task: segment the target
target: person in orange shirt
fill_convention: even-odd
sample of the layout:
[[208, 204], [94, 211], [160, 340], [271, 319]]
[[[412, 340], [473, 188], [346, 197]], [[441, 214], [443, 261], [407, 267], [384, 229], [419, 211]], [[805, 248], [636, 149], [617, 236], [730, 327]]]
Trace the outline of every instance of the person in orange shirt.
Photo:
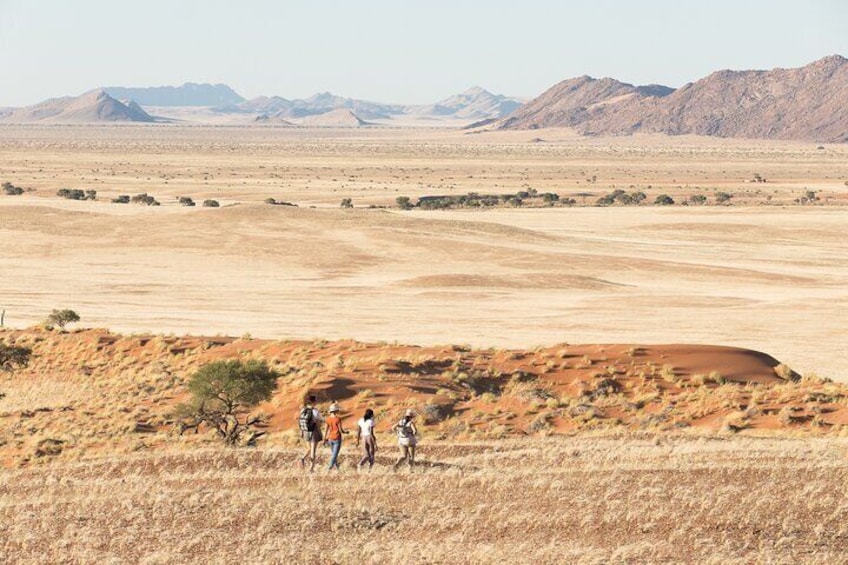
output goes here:
[[338, 457], [341, 448], [342, 440], [342, 435], [349, 433], [344, 429], [341, 418], [338, 415], [340, 409], [337, 403], [334, 402], [329, 409], [330, 415], [326, 418], [325, 435], [324, 433], [325, 441], [331, 447], [331, 456], [328, 470], [334, 469], [339, 470]]

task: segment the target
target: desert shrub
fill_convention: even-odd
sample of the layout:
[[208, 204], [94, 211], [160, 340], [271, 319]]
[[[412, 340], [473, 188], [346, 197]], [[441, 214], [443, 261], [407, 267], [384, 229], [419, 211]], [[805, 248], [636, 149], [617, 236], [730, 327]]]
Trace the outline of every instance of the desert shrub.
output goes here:
[[86, 195], [85, 191], [78, 189], [61, 188], [57, 192], [57, 196], [68, 199], [75, 200], [86, 200]]
[[196, 206], [196, 204], [192, 198], [190, 197], [179, 197], [178, 201], [181, 206], [192, 207]]
[[547, 430], [551, 427], [551, 415], [546, 413], [542, 413], [535, 417], [530, 423], [527, 430], [531, 433], [535, 433]]
[[128, 195], [120, 195], [117, 197], [112, 199], [111, 203], [121, 204], [125, 204], [130, 203], [130, 196]]
[[546, 192], [541, 194], [542, 201], [547, 204], [551, 205], [559, 201], [560, 199], [559, 195], [555, 193]]
[[202, 202], [203, 207], [219, 207], [220, 205], [218, 201], [213, 199], [207, 199]]
[[97, 191], [95, 190], [86, 190], [85, 193], [85, 199], [90, 200], [96, 200], [97, 195]]
[[353, 203], [351, 198], [343, 198], [340, 204], [341, 208], [353, 208]]
[[130, 199], [131, 203], [136, 204], [142, 204], [150, 206], [159, 206], [160, 204], [154, 197], [149, 195], [146, 193], [142, 193], [135, 195]]
[[662, 194], [657, 196], [654, 202], [655, 205], [672, 205], [676, 202], [667, 194]]
[[816, 202], [820, 200], [815, 191], [810, 190], [806, 190], [802, 196], [794, 201], [801, 204], [808, 204]]
[[707, 199], [706, 195], [700, 194], [695, 194], [690, 196], [689, 201], [690, 203], [698, 205], [702, 205], [702, 204], [706, 203]]
[[20, 195], [24, 193], [24, 189], [20, 187], [15, 186], [11, 183], [7, 181], [0, 185], [0, 189], [7, 195], [13, 195], [11, 196]]
[[45, 324], [49, 326], [56, 326], [63, 330], [68, 323], [72, 323], [80, 321], [80, 316], [75, 311], [68, 309], [61, 309], [63, 310], [54, 309], [48, 316], [45, 321]]
[[601, 197], [597, 200], [596, 204], [600, 206], [610, 206], [615, 204], [628, 205], [637, 205], [644, 201], [646, 197], [645, 193], [639, 192], [628, 193], [622, 189], [617, 189]]
[[425, 404], [421, 412], [426, 423], [435, 423], [443, 420], [449, 411], [448, 407], [436, 404]]
[[647, 197], [645, 193], [640, 191], [636, 191], [631, 194], [631, 197], [634, 204], [638, 204], [644, 201]]
[[773, 368], [777, 376], [785, 380], [795, 382], [799, 382], [801, 379], [801, 375], [792, 370], [788, 365], [782, 363]]
[[732, 194], [725, 192], [720, 191], [715, 194], [715, 199], [717, 203], [722, 204], [727, 202], [732, 199]]
[[30, 360], [32, 350], [28, 348], [12, 346], [0, 342], [0, 371], [10, 371], [27, 366]]
[[64, 449], [65, 441], [63, 440], [52, 438], [44, 438], [37, 443], [34, 453], [35, 457], [55, 456], [60, 455]]
[[249, 410], [261, 402], [271, 398], [280, 374], [269, 367], [264, 361], [252, 360], [244, 362], [239, 360], [213, 362], [203, 366], [191, 376], [188, 382], [188, 388], [192, 396], [191, 401], [178, 406], [177, 413], [183, 420], [180, 425], [180, 434], [189, 429], [197, 429], [204, 424], [214, 429], [217, 435], [228, 445], [233, 446], [242, 443], [250, 446], [265, 433], [255, 429], [256, 425], [262, 422], [261, 416], [248, 416]]
[[410, 200], [410, 198], [406, 196], [398, 196], [396, 199], [396, 203], [397, 207], [403, 210], [408, 210], [414, 207]]
[[296, 207], [296, 205], [292, 203], [287, 201], [277, 200], [273, 198], [269, 197], [264, 200], [264, 204], [279, 206], [289, 206]]

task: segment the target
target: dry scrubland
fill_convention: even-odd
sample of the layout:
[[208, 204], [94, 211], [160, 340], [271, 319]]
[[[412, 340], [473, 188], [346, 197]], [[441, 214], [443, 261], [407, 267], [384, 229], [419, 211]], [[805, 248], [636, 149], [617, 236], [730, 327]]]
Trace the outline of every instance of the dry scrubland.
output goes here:
[[418, 472], [391, 472], [386, 467], [393, 452], [383, 451], [372, 474], [354, 472], [348, 456], [339, 475], [305, 474], [296, 465], [297, 452], [285, 449], [222, 452], [216, 450], [146, 453], [5, 473], [0, 478], [0, 557], [5, 562], [171, 563], [175, 562], [310, 563], [668, 563], [842, 563], [848, 543], [848, 506], [844, 494], [848, 471], [843, 440], [771, 440], [585, 435], [581, 437], [426, 446]]
[[[0, 253], [0, 295], [10, 326], [37, 324], [54, 307], [79, 310], [87, 325], [125, 332], [217, 334], [364, 340], [424, 344], [460, 343], [483, 347], [530, 347], [567, 341], [583, 343], [706, 343], [747, 347], [771, 353], [800, 372], [845, 379], [848, 360], [841, 338], [848, 309], [848, 246], [844, 237], [848, 147], [679, 137], [583, 139], [559, 130], [470, 134], [446, 130], [329, 129], [139, 126], [121, 127], [35, 126], [0, 128], [0, 179], [33, 191], [20, 196], [0, 196], [0, 228], [9, 244]], [[352, 198], [355, 207], [393, 205], [395, 197], [482, 192], [550, 191], [590, 203], [615, 188], [646, 191], [649, 202], [662, 191], [681, 201], [691, 194], [732, 193], [734, 206], [590, 207], [433, 212], [338, 209], [341, 198]], [[115, 196], [145, 192], [164, 203], [158, 208], [108, 203]], [[54, 196], [58, 187], [98, 190], [98, 202], [71, 202]], [[178, 207], [176, 196], [219, 199], [224, 208]], [[812, 207], [789, 204], [809, 188], [821, 199]], [[263, 205], [265, 197], [296, 203], [300, 208]], [[754, 173], [769, 181], [751, 184]]]
[[[820, 146], [811, 143], [723, 139], [688, 136], [643, 136], [612, 138], [583, 138], [566, 129], [477, 133], [440, 129], [367, 128], [363, 129], [178, 126], [0, 126], [0, 178], [51, 195], [60, 187], [98, 190], [103, 196], [149, 192], [172, 204], [175, 196], [217, 198], [224, 202], [261, 201], [268, 196], [305, 205], [337, 205], [342, 197], [351, 197], [356, 205], [392, 205], [397, 195], [462, 194], [471, 191], [501, 193], [533, 188], [585, 200], [578, 193], [588, 191], [587, 204], [615, 188], [644, 190], [650, 198], [664, 191], [679, 201], [696, 192], [711, 196], [717, 191], [731, 192], [738, 203], [791, 202], [807, 189], [818, 191], [831, 204], [848, 202], [848, 147], [842, 144]], [[768, 182], [751, 183], [756, 174]]]
[[[0, 457], [0, 558], [5, 562], [424, 562], [840, 562], [846, 547], [846, 390], [839, 381], [848, 379], [844, 334], [848, 310], [848, 247], [844, 236], [848, 147], [805, 144], [671, 138], [580, 139], [565, 131], [468, 134], [438, 130], [31, 126], [0, 128], [0, 178], [29, 190], [21, 196], [0, 196], [0, 305], [13, 328], [38, 324], [52, 308], [74, 308], [88, 325], [126, 332], [3, 330], [0, 339], [34, 348], [31, 367], [0, 378]], [[409, 405], [422, 413], [423, 461], [419, 473], [389, 473], [391, 438], [385, 437], [375, 473], [363, 477], [351, 470], [350, 450], [340, 477], [307, 476], [297, 467], [291, 421], [298, 396], [309, 388], [341, 401], [348, 415], [374, 403], [380, 410], [380, 433]], [[221, 450], [206, 434], [176, 437], [170, 412], [185, 395], [185, 378], [204, 361], [235, 356], [265, 358], [285, 374], [273, 399], [264, 405], [270, 433], [257, 450]], [[578, 207], [435, 212], [337, 208], [342, 197], [358, 206], [392, 206], [397, 196], [514, 192], [531, 188], [577, 199]], [[685, 199], [694, 194], [733, 193], [732, 206], [582, 208], [615, 188]], [[161, 208], [107, 203], [114, 196], [145, 192], [157, 197]], [[98, 191], [98, 201], [72, 202], [54, 196], [61, 187]], [[219, 199], [222, 209], [182, 208], [177, 196]], [[675, 345], [683, 342], [735, 346], [769, 353]], [[809, 189], [821, 199], [810, 207], [793, 203]], [[263, 205], [265, 197], [294, 202], [299, 208]], [[286, 341], [220, 337], [247, 333]]]

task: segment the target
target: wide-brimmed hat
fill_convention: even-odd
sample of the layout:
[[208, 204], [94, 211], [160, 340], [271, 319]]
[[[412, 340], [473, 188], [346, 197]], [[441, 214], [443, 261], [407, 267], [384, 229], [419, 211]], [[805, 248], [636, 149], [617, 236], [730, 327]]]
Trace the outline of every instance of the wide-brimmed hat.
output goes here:
[[334, 403], [331, 404], [329, 408], [329, 412], [332, 413], [339, 412], [340, 410], [340, 408], [338, 404], [334, 402]]
[[414, 412], [411, 408], [406, 410], [405, 415], [407, 417], [412, 417], [416, 414]]

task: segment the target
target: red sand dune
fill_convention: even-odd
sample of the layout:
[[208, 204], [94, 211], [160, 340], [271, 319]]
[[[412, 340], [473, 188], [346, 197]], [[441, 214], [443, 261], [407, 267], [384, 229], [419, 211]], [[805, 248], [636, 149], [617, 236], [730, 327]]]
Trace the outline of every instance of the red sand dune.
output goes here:
[[[802, 380], [768, 354], [738, 348], [703, 345], [558, 345], [530, 350], [475, 350], [458, 346], [425, 347], [340, 341], [278, 341], [224, 337], [120, 336], [101, 329], [62, 333], [34, 329], [0, 331], [0, 340], [33, 348], [31, 366], [1, 378], [0, 389], [7, 393], [0, 415], [4, 425], [25, 420], [43, 435], [55, 435], [95, 427], [105, 443], [125, 441], [125, 432], [109, 435], [112, 419], [119, 430], [134, 426], [140, 432], [170, 429], [174, 424], [173, 407], [188, 396], [185, 384], [195, 369], [210, 361], [234, 358], [262, 358], [282, 374], [273, 398], [258, 408], [267, 415], [270, 431], [294, 430], [297, 411], [305, 392], [317, 393], [323, 403], [338, 401], [346, 417], [352, 419], [369, 406], [378, 413], [378, 429], [386, 430], [405, 409], [413, 407], [429, 437], [497, 437], [533, 433], [563, 433], [581, 430], [625, 428], [662, 431], [686, 429], [741, 431], [789, 430], [836, 434], [848, 420], [848, 386], [823, 380]], [[31, 390], [49, 391], [41, 400]]]

